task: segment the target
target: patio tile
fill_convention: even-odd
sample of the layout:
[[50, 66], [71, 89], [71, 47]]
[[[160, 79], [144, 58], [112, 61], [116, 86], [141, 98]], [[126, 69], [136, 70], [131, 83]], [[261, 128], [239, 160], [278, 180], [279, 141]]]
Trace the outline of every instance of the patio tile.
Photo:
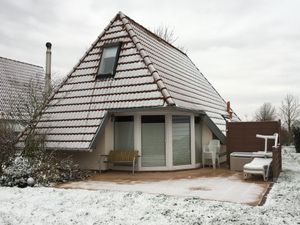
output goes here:
[[134, 176], [129, 172], [111, 171], [96, 175], [85, 181], [73, 182], [59, 185], [56, 187], [63, 188], [97, 190], [130, 191], [138, 191], [147, 193], [160, 194], [189, 197], [197, 197], [202, 199], [242, 203], [252, 205], [258, 205], [270, 184], [259, 179], [260, 178], [244, 181], [242, 177], [242, 173], [232, 171], [225, 169], [218, 169], [214, 170], [209, 168], [204, 169], [200, 169], [183, 171], [163, 172], [137, 172]]

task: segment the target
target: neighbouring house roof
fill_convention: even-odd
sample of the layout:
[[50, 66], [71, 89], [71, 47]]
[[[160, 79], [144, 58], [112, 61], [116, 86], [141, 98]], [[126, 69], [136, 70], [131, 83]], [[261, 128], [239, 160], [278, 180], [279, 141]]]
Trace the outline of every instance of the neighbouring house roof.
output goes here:
[[0, 118], [15, 120], [16, 119], [29, 119], [28, 116], [29, 108], [27, 107], [31, 105], [30, 101], [32, 101], [32, 95], [35, 94], [38, 100], [42, 98], [42, 93], [44, 85], [44, 72], [42, 67], [31, 64], [10, 59], [2, 57], [0, 57]]
[[[125, 109], [149, 109], [155, 107], [174, 107], [206, 113], [209, 120], [221, 134], [225, 135], [225, 121], [222, 115], [226, 115], [226, 103], [218, 93], [193, 63], [186, 54], [157, 36], [125, 15], [120, 12], [113, 19], [73, 69], [50, 99], [36, 125], [36, 132], [46, 134], [46, 148], [73, 150], [90, 150], [108, 112]], [[120, 53], [114, 78], [95, 79], [104, 44], [122, 42]], [[24, 140], [29, 131], [26, 131], [20, 141]]]

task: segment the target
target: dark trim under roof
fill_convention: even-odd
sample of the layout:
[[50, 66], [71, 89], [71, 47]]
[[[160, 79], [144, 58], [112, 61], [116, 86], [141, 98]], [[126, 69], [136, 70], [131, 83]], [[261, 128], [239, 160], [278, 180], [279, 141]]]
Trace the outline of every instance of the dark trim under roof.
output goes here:
[[226, 137], [220, 130], [212, 120], [206, 115], [203, 118], [203, 122], [206, 124], [216, 137], [220, 140], [222, 144], [226, 144]]

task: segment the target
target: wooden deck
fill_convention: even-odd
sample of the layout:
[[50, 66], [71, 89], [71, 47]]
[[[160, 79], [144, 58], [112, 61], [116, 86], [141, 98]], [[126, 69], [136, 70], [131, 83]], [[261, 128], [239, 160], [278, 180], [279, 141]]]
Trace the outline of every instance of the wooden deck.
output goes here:
[[102, 181], [120, 183], [144, 182], [151, 181], [173, 180], [180, 179], [189, 179], [205, 177], [228, 177], [233, 175], [237, 176], [244, 182], [255, 183], [264, 185], [268, 186], [268, 182], [264, 182], [260, 175], [249, 179], [245, 180], [244, 181], [242, 172], [231, 171], [231, 170], [224, 168], [220, 168], [214, 169], [210, 168], [201, 168], [188, 170], [172, 171], [147, 172], [137, 172], [133, 175], [130, 171], [117, 171], [111, 170], [98, 174], [98, 173], [90, 177], [89, 180], [98, 181]]
[[245, 203], [251, 205], [259, 205], [266, 194], [271, 182], [264, 182], [261, 176], [258, 176], [244, 181], [242, 172], [229, 171], [231, 170], [224, 168], [211, 169], [213, 168], [200, 168], [198, 169], [177, 171], [157, 172], [137, 172], [133, 175], [130, 171], [109, 171], [95, 174], [85, 181], [73, 182], [57, 185], [57, 188], [97, 190], [130, 191], [139, 191], [149, 193], [160, 193], [169, 195], [190, 196], [199, 197], [203, 199], [226, 201], [240, 203]]

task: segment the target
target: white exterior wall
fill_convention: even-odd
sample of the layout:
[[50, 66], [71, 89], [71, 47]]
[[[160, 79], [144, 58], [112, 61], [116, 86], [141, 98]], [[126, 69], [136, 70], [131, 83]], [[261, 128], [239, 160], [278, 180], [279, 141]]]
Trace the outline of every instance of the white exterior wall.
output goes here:
[[209, 141], [213, 139], [213, 134], [206, 124], [202, 123], [202, 146], [205, 146], [209, 144]]
[[[208, 128], [206, 124], [202, 124], [203, 133], [202, 134], [202, 145], [203, 147], [208, 145], [210, 140], [214, 139], [213, 138], [213, 134], [209, 128]], [[221, 151], [221, 153], [225, 153], [226, 151], [226, 145], [221, 145], [220, 153]], [[226, 161], [227, 158], [225, 154], [224, 156], [220, 157], [220, 161], [221, 163]]]
[[227, 161], [227, 157], [226, 150], [227, 152], [226, 145], [221, 145], [221, 151], [220, 149], [221, 154], [225, 154], [224, 155], [220, 157], [220, 162], [222, 163]]
[[[112, 151], [113, 147], [113, 135], [111, 135], [113, 130], [112, 125], [113, 124], [110, 119], [106, 124], [105, 128], [100, 135], [96, 149], [91, 152], [74, 152], [70, 153], [75, 163], [76, 163], [83, 169], [95, 170], [99, 170], [100, 166], [100, 159], [101, 155], [108, 154], [111, 149]], [[104, 164], [102, 164], [102, 170], [104, 170], [108, 167]]]
[[72, 152], [71, 154], [73, 158], [74, 162], [76, 162], [79, 166], [81, 169], [98, 170], [99, 170], [100, 162], [100, 156], [105, 148], [105, 136], [106, 138], [105, 132], [102, 132], [101, 137], [100, 135], [98, 144], [99, 143], [97, 147], [94, 151], [90, 152]]

